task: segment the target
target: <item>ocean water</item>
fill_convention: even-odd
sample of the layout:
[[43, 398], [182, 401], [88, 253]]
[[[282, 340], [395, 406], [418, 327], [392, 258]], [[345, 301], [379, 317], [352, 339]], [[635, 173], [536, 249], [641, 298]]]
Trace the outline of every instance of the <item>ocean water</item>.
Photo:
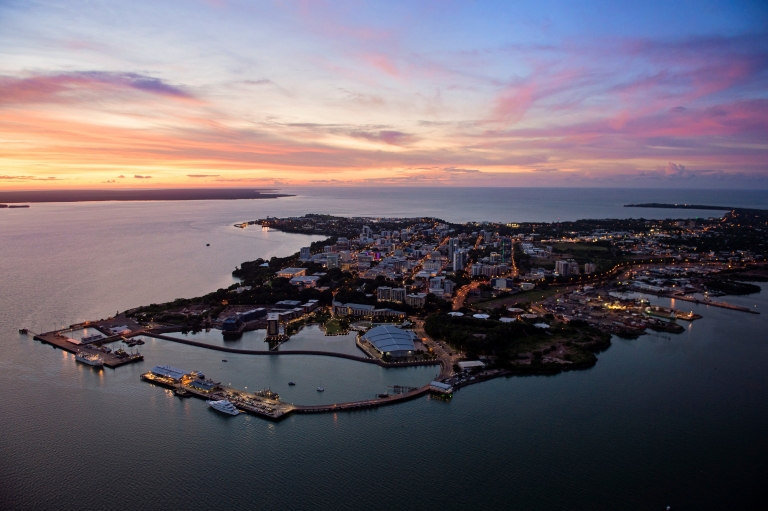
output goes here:
[[[143, 363], [100, 372], [76, 363], [72, 356], [16, 333], [20, 326], [44, 329], [99, 317], [142, 304], [198, 295], [233, 282], [230, 271], [243, 260], [291, 253], [315, 238], [231, 227], [233, 223], [273, 215], [299, 215], [307, 212], [391, 216], [434, 215], [453, 221], [486, 220], [527, 221], [621, 215], [623, 202], [697, 202], [747, 207], [766, 206], [765, 193], [750, 192], [603, 191], [602, 203], [582, 191], [480, 190], [337, 190], [303, 191], [299, 196], [274, 201], [41, 204], [26, 210], [0, 210], [0, 384], [4, 392], [0, 426], [0, 509], [462, 509], [665, 509], [762, 509], [768, 461], [767, 285], [760, 294], [726, 299], [762, 312], [754, 315], [686, 303], [703, 316], [680, 335], [652, 334], [630, 341], [616, 339], [591, 370], [549, 376], [500, 379], [459, 390], [451, 402], [422, 398], [396, 406], [341, 414], [292, 416], [276, 424], [252, 416], [222, 417], [197, 399], [182, 400], [137, 378], [156, 362], [202, 371], [219, 381], [254, 390], [269, 387], [290, 402], [306, 404], [367, 398], [393, 385], [420, 385], [434, 377], [435, 367], [387, 369], [340, 359], [305, 356], [265, 357], [222, 353], [152, 339], [140, 348], [147, 358]], [[288, 344], [352, 350], [352, 339], [325, 337], [308, 328]], [[691, 211], [642, 210], [639, 216], [686, 217]], [[239, 342], [247, 348], [260, 342], [257, 335]]]

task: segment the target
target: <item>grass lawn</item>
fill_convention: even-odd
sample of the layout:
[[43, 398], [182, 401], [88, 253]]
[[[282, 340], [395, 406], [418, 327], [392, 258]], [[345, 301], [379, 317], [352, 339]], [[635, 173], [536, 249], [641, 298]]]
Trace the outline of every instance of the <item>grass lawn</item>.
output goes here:
[[591, 243], [558, 243], [553, 245], [553, 249], [554, 248], [560, 251], [567, 252], [607, 252], [608, 248], [607, 247]]
[[484, 309], [492, 309], [501, 305], [508, 306], [516, 303], [535, 302], [565, 291], [568, 286], [563, 285], [540, 289], [536, 289], [529, 291], [518, 293], [507, 297], [494, 299], [483, 302], [475, 302], [470, 304], [472, 307]]
[[329, 319], [324, 325], [325, 332], [331, 335], [337, 334], [342, 333], [347, 329], [342, 328], [340, 323], [338, 319]]

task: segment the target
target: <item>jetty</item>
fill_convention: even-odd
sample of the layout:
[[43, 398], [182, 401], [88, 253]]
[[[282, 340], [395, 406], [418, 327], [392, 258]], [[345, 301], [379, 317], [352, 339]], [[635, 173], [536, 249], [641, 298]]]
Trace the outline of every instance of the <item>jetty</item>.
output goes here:
[[35, 334], [33, 338], [36, 340], [67, 352], [74, 354], [81, 352], [96, 354], [103, 360], [103, 365], [110, 368], [114, 368], [131, 363], [142, 361], [145, 358], [140, 353], [131, 354], [120, 350], [107, 352], [100, 344], [121, 340], [121, 336], [115, 336], [102, 339], [98, 343], [88, 344], [74, 344], [71, 339], [63, 335], [60, 330], [45, 333]]
[[139, 376], [144, 381], [170, 389], [174, 391], [183, 390], [188, 395], [208, 400], [228, 400], [239, 410], [274, 421], [280, 420], [295, 409], [293, 405], [283, 403], [278, 400], [247, 393], [209, 380], [205, 380], [205, 385], [201, 386], [192, 385], [196, 381], [193, 373], [192, 377], [178, 380], [158, 375], [150, 371]]
[[[182, 390], [188, 395], [209, 400], [228, 400], [240, 410], [269, 420], [278, 421], [293, 413], [311, 414], [316, 413], [331, 413], [364, 409], [400, 403], [422, 396], [430, 392], [430, 383], [421, 387], [410, 389], [406, 392], [377, 398], [357, 401], [318, 405], [296, 405], [284, 403], [276, 399], [271, 399], [255, 393], [249, 393], [213, 382], [209, 380], [204, 380], [206, 389], [195, 385], [196, 374], [192, 373], [180, 379], [175, 379], [150, 372], [141, 375], [141, 380], [176, 391]], [[449, 376], [452, 370], [447, 364], [440, 362], [442, 367], [438, 380]]]
[[322, 405], [300, 406], [294, 406], [293, 412], [306, 414], [315, 413], [334, 413], [340, 411], [347, 411], [371, 408], [404, 402], [416, 398], [430, 392], [430, 386], [429, 384], [414, 390], [400, 394], [390, 395], [386, 397], [350, 402]]
[[682, 295], [668, 294], [663, 294], [659, 296], [664, 296], [672, 299], [707, 305], [717, 307], [754, 314], [760, 314], [760, 312], [746, 307], [730, 304], [726, 302], [720, 302], [709, 300], [703, 300], [696, 298]]

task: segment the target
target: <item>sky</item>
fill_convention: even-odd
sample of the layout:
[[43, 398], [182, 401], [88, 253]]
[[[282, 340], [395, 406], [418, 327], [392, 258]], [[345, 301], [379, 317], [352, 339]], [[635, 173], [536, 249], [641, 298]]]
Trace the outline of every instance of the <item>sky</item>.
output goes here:
[[508, 186], [738, 188], [768, 189], [768, 1], [510, 1], [182, 0], [170, 1], [0, 0], [0, 190], [96, 188], [346, 186]]

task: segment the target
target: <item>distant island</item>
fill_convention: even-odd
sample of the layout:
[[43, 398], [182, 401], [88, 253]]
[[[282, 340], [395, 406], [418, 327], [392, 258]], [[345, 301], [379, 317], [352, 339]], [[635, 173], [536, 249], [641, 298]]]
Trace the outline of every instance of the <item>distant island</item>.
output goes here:
[[255, 199], [271, 199], [292, 196], [288, 194], [281, 194], [272, 189], [230, 188], [207, 188], [205, 189], [157, 189], [105, 190], [43, 190], [21, 191], [0, 191], [0, 202], [9, 204], [16, 203], [73, 202], [116, 201], [152, 201], [201, 200], [232, 200]]
[[724, 211], [758, 212], [764, 213], [768, 210], [758, 209], [742, 208], [726, 206], [700, 205], [698, 204], [679, 204], [657, 203], [645, 203], [643, 204], [628, 204], [623, 207], [649, 208], [662, 209], [705, 210]]

